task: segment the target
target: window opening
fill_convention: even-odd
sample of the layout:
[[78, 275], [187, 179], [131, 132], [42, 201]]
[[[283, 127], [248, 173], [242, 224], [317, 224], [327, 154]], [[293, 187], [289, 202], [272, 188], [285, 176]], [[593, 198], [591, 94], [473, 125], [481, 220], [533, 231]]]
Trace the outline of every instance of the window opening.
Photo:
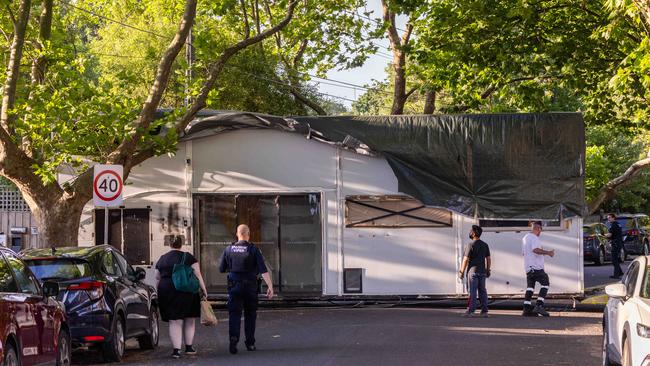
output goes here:
[[346, 227], [391, 227], [395, 228], [406, 227], [447, 227], [452, 226], [452, 216], [450, 211], [446, 209], [431, 207], [426, 206], [417, 200], [406, 196], [347, 196], [346, 203], [345, 221]]

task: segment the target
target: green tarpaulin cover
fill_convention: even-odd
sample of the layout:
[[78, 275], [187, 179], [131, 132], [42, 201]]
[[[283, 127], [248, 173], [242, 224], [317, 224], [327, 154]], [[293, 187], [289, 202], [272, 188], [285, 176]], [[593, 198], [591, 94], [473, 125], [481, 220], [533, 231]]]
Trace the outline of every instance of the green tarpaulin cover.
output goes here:
[[252, 113], [203, 110], [188, 127], [182, 139], [192, 139], [243, 128], [272, 129], [294, 133], [361, 153], [384, 157], [394, 171], [399, 183], [399, 191], [416, 198], [427, 205], [442, 207], [470, 216], [492, 219], [541, 219], [556, 220], [561, 216], [582, 215], [584, 206], [585, 133], [582, 115], [577, 113], [509, 114], [385, 116], [280, 117]]

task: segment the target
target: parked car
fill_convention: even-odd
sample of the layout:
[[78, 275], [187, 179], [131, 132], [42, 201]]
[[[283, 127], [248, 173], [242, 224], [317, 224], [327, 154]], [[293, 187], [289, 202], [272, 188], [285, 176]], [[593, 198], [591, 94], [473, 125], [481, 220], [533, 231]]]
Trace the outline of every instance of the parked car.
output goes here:
[[145, 277], [145, 272], [142, 268], [134, 269], [116, 249], [108, 245], [90, 247], [71, 247], [52, 249], [29, 249], [21, 252], [22, 257], [35, 275], [42, 281], [56, 281], [60, 288], [59, 298], [66, 306], [73, 346], [96, 346], [100, 348], [106, 361], [120, 361], [123, 357], [126, 339], [137, 337], [141, 349], [152, 349], [157, 347], [159, 339], [159, 313], [155, 289], [142, 281]]
[[[597, 265], [601, 265], [606, 261], [611, 261], [611, 242], [605, 235], [608, 231], [608, 227], [601, 223], [595, 223], [583, 226], [583, 254], [584, 260], [593, 262]], [[623, 253], [620, 253], [621, 257], [623, 257]]]
[[645, 366], [650, 364], [650, 256], [638, 256], [629, 266], [620, 283], [607, 286], [605, 290], [609, 298], [603, 317], [603, 365]]
[[[626, 255], [631, 254], [646, 255], [650, 255], [650, 218], [644, 214], [619, 214], [616, 218], [622, 229], [624, 247]], [[604, 224], [608, 225], [606, 219]]]
[[59, 288], [57, 284], [52, 282], [46, 282], [41, 286], [39, 282], [23, 261], [11, 250], [0, 246], [0, 364], [7, 366], [30, 365], [49, 363], [61, 366], [67, 366], [71, 364], [71, 345], [69, 329], [63, 305], [54, 298], [58, 295]]

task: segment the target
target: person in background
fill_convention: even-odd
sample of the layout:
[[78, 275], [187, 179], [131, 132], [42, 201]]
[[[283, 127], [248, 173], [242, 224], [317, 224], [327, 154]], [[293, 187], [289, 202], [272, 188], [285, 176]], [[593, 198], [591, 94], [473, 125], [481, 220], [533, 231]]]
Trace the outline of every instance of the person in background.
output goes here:
[[[527, 288], [525, 294], [523, 316], [540, 316], [548, 317], [549, 313], [544, 308], [545, 297], [547, 294], [550, 284], [548, 275], [544, 272], [544, 256], [554, 257], [554, 250], [546, 250], [542, 249], [539, 237], [542, 231], [542, 223], [537, 221], [531, 224], [531, 232], [525, 235], [522, 240], [522, 254], [524, 257], [524, 264], [527, 280]], [[541, 286], [535, 306], [532, 306], [532, 298], [536, 282], [539, 282]]]
[[[181, 347], [184, 339], [186, 355], [195, 355], [197, 352], [193, 345], [195, 330], [196, 319], [200, 317], [200, 306], [201, 296], [206, 296], [207, 292], [197, 259], [191, 254], [182, 250], [182, 236], [174, 236], [170, 244], [171, 250], [162, 256], [156, 264], [156, 275], [158, 298], [161, 317], [163, 321], [169, 322], [169, 333], [173, 347], [172, 358], [181, 358]], [[182, 263], [191, 267], [199, 281], [201, 293], [193, 294], [193, 293], [177, 291], [174, 286], [172, 276], [174, 265]]]
[[481, 303], [481, 317], [488, 317], [488, 297], [486, 287], [486, 278], [490, 277], [491, 258], [488, 244], [481, 240], [482, 228], [473, 224], [468, 237], [473, 241], [466, 246], [462, 263], [459, 273], [459, 277], [463, 280], [467, 269], [467, 277], [469, 284], [469, 301], [467, 310], [462, 316], [473, 317], [476, 309], [477, 293]]
[[245, 345], [248, 351], [255, 351], [255, 333], [258, 302], [258, 277], [260, 273], [268, 288], [267, 293], [268, 300], [274, 296], [273, 284], [269, 273], [260, 250], [253, 244], [249, 242], [250, 238], [250, 228], [246, 225], [238, 225], [236, 234], [238, 241], [227, 247], [222, 254], [219, 268], [221, 273], [228, 272], [228, 282], [229, 338], [229, 353], [234, 354], [238, 353], [237, 346], [240, 336], [242, 309], [244, 313], [245, 331]]
[[616, 219], [616, 215], [612, 213], [607, 215], [608, 222], [610, 223], [609, 227], [609, 231], [605, 236], [611, 240], [611, 255], [614, 272], [610, 278], [616, 279], [620, 279], [623, 274], [620, 264], [621, 264], [621, 256], [620, 254], [623, 249], [622, 229]]

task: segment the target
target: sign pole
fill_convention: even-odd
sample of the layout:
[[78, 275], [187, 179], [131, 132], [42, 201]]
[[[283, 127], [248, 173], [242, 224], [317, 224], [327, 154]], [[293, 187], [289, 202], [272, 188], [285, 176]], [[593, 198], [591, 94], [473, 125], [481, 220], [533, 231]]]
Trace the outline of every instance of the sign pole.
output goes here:
[[119, 165], [104, 165], [98, 164], [93, 167], [94, 171], [93, 184], [93, 202], [96, 207], [104, 207], [104, 237], [103, 244], [109, 244], [109, 207], [113, 207], [122, 205], [123, 201], [122, 193], [123, 189], [123, 182], [122, 178], [123, 172], [123, 166]]
[[109, 223], [109, 219], [108, 214], [109, 216], [109, 211], [108, 206], [104, 206], [104, 244], [108, 244], [108, 233]]

